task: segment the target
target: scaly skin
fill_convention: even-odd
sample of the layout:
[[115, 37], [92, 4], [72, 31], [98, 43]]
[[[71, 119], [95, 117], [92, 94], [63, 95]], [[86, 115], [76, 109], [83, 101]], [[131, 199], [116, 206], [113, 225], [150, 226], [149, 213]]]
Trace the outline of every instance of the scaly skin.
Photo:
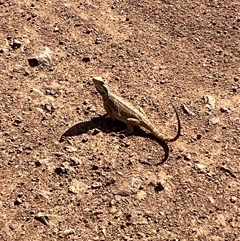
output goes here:
[[97, 91], [101, 94], [103, 100], [104, 108], [112, 120], [116, 119], [123, 122], [127, 124], [127, 128], [131, 134], [133, 131], [133, 125], [140, 126], [145, 128], [150, 131], [153, 135], [162, 141], [167, 142], [172, 142], [176, 141], [179, 137], [181, 132], [181, 125], [178, 113], [175, 107], [173, 106], [175, 111], [178, 123], [178, 129], [177, 133], [175, 137], [164, 137], [157, 128], [153, 125], [144, 112], [142, 108], [137, 108], [127, 101], [118, 96], [110, 91], [108, 87], [104, 81], [101, 77], [93, 77], [93, 82], [95, 86]]

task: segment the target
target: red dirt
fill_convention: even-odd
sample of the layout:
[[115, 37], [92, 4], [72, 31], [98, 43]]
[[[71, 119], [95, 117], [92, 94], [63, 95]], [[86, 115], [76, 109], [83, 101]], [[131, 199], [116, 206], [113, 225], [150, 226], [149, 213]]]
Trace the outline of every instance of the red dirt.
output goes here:
[[[167, 1], [54, 1], [0, 1], [0, 65], [1, 69], [0, 96], [1, 129], [0, 144], [0, 208], [1, 212], [0, 229], [0, 241], [19, 240], [160, 240], [240, 240], [240, 165], [240, 94], [240, 42], [239, 38], [240, 22], [240, 1]], [[91, 80], [91, 76], [102, 76], [113, 91], [134, 104], [143, 108], [151, 120], [167, 135], [174, 135], [176, 122], [170, 102], [177, 106], [182, 126], [182, 135], [176, 142], [169, 144], [169, 157], [162, 165], [153, 166], [164, 159], [164, 147], [143, 130], [136, 128], [132, 136], [124, 136], [118, 131], [126, 126], [106, 118], [102, 101]], [[52, 61], [33, 67], [29, 65], [28, 59], [46, 46], [53, 50]], [[48, 225], [41, 223], [37, 217], [40, 211], [49, 218]], [[61, 136], [68, 131], [72, 136], [65, 138], [60, 142]], [[184, 110], [184, 104], [191, 112]]]

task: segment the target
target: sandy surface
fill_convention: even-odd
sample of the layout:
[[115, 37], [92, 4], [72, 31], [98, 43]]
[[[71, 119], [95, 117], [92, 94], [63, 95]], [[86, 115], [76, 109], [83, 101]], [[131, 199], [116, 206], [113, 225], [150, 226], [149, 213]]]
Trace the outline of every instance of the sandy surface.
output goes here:
[[[240, 5], [239, 1], [196, 1], [154, 1], [150, 0], [132, 1], [42, 1], [0, 1], [0, 115], [0, 212], [0, 239], [4, 241], [75, 240], [87, 241], [108, 240], [215, 240], [240, 240], [240, 168], [239, 164], [240, 154]], [[111, 90], [137, 106], [141, 106], [155, 125], [167, 136], [173, 136], [176, 131], [176, 119], [170, 103], [174, 103], [179, 113], [182, 126], [182, 135], [176, 142], [169, 144], [169, 157], [162, 165], [154, 166], [165, 158], [164, 147], [143, 129], [135, 128], [133, 135], [125, 136], [118, 131], [127, 128], [124, 124], [112, 121], [107, 117], [101, 99], [91, 80], [91, 76], [102, 76], [110, 86]], [[31, 67], [31, 61], [46, 46], [53, 52], [45, 55], [44, 61], [35, 61]], [[71, 133], [60, 142], [63, 133]]]

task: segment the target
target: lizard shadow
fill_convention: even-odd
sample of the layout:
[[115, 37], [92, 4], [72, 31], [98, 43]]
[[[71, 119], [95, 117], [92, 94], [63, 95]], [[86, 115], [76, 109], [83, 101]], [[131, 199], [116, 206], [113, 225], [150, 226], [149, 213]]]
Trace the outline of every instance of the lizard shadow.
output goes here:
[[[126, 124], [117, 120], [112, 121], [109, 117], [106, 118], [107, 114], [106, 114], [99, 117], [95, 117], [88, 121], [82, 122], [80, 122], [74, 125], [64, 132], [61, 137], [59, 141], [61, 142], [65, 140], [65, 138], [73, 136], [78, 136], [87, 132], [94, 129], [98, 129], [105, 133], [108, 133], [119, 132], [126, 129]], [[156, 166], [162, 164], [168, 159], [169, 155], [169, 148], [166, 142], [160, 140], [154, 136], [150, 133], [145, 132], [144, 130], [137, 126], [134, 126], [134, 131], [129, 135], [133, 135], [151, 139], [155, 141], [162, 147], [164, 152], [164, 156], [162, 160], [157, 163], [152, 164]]]

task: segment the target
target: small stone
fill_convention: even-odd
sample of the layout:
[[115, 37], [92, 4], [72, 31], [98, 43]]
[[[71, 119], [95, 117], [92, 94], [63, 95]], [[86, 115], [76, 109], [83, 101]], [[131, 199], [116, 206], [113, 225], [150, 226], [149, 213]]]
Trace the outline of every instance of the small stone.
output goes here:
[[53, 153], [56, 157], [60, 157], [64, 155], [66, 155], [62, 152], [55, 152]]
[[50, 161], [49, 160], [48, 158], [44, 158], [46, 159], [35, 160], [35, 163], [36, 167], [40, 167], [41, 165], [46, 164]]
[[191, 155], [192, 154], [188, 153], [184, 155], [184, 160], [190, 161], [191, 159]]
[[98, 37], [95, 41], [95, 44], [100, 44], [101, 42], [101, 41]]
[[127, 148], [131, 145], [130, 142], [127, 142], [127, 141], [123, 143], [125, 145], [123, 146]]
[[13, 125], [16, 126], [18, 126], [22, 123], [23, 119], [21, 116], [18, 116], [14, 121]]
[[238, 91], [239, 87], [238, 86], [234, 86], [233, 85], [232, 90], [234, 93]]
[[96, 128], [92, 131], [92, 135], [96, 135], [101, 132], [100, 131], [100, 130]]
[[162, 183], [161, 182], [157, 182], [154, 188], [155, 192], [158, 192], [156, 193], [163, 191], [164, 189], [164, 187]]
[[145, 200], [147, 195], [147, 193], [145, 191], [141, 190], [136, 194], [137, 200], [138, 198], [141, 202], [141, 200]]
[[84, 56], [82, 59], [83, 62], [87, 63], [91, 61], [91, 58], [88, 56]]
[[82, 143], [84, 143], [88, 142], [89, 139], [87, 137], [83, 137], [82, 139]]
[[214, 97], [210, 95], [207, 95], [203, 96], [203, 98], [205, 103], [205, 107], [211, 110], [215, 109], [215, 105], [216, 101]]
[[66, 152], [71, 153], [78, 151], [76, 150], [78, 149], [72, 146], [65, 146], [64, 149]]
[[50, 62], [52, 62], [52, 51], [47, 47], [43, 47], [38, 53], [33, 56], [29, 58], [28, 59], [29, 64], [32, 68], [33, 67], [37, 66], [41, 64], [46, 64]]
[[59, 32], [59, 28], [56, 26], [55, 26], [53, 31], [55, 32]]
[[226, 107], [221, 107], [220, 110], [222, 113], [229, 113], [230, 111], [230, 109]]
[[49, 223], [49, 217], [42, 212], [39, 212], [34, 218], [39, 221], [45, 225], [47, 225], [48, 227]]
[[95, 210], [91, 213], [94, 215], [98, 215], [103, 214], [103, 210], [98, 209], [96, 210]]
[[218, 123], [220, 119], [217, 117], [211, 117], [208, 122], [210, 126], [211, 125], [214, 125]]
[[14, 223], [12, 224], [10, 224], [9, 227], [13, 232], [15, 230], [19, 227], [18, 224]]
[[80, 188], [80, 182], [78, 180], [74, 179], [73, 178], [71, 185], [70, 184], [68, 191], [69, 189], [69, 192], [76, 194], [79, 192]]
[[67, 174], [68, 170], [64, 167], [58, 167], [55, 169], [55, 173], [59, 175], [66, 174]]
[[77, 166], [82, 164], [82, 161], [76, 157], [70, 157], [70, 161], [69, 161], [71, 166]]
[[92, 183], [91, 187], [93, 188], [91, 189], [96, 189], [102, 187], [102, 183], [100, 182], [94, 182], [95, 183]]
[[16, 206], [22, 204], [22, 201], [18, 196], [14, 202], [15, 207]]
[[59, 232], [58, 236], [60, 237], [58, 238], [67, 238], [65, 237], [71, 234], [74, 234], [75, 232], [75, 230], [70, 228], [68, 229], [67, 229], [63, 231]]
[[185, 113], [187, 113], [189, 115], [195, 116], [195, 113], [190, 110], [187, 106], [183, 104], [182, 106]]
[[160, 83], [162, 85], [166, 83], [166, 81], [165, 80], [161, 80]]
[[234, 79], [235, 82], [239, 81], [239, 77], [237, 76], [235, 76]]
[[205, 165], [200, 163], [196, 163], [195, 165], [195, 169], [198, 170], [202, 171], [205, 170]]
[[14, 39], [12, 44], [12, 48], [15, 49], [21, 47], [22, 44], [21, 41], [20, 41], [16, 39]]
[[233, 204], [234, 203], [237, 201], [237, 197], [235, 196], [231, 196], [230, 200]]
[[53, 113], [56, 109], [56, 107], [51, 103], [49, 104], [45, 104], [43, 107], [43, 109], [49, 113]]

